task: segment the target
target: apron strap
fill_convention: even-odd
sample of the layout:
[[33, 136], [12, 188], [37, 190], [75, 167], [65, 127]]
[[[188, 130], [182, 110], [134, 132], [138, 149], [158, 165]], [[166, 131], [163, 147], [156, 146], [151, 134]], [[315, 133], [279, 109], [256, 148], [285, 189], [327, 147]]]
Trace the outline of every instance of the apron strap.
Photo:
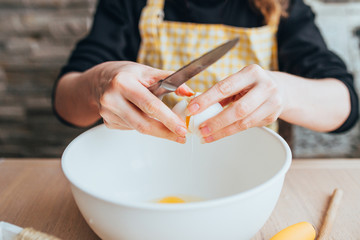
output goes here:
[[145, 58], [145, 48], [151, 46], [154, 52], [160, 51], [160, 43], [159, 38], [158, 27], [163, 21], [164, 17], [164, 13], [163, 9], [164, 5], [164, 0], [147, 0], [147, 5], [143, 8], [140, 19], [139, 23], [139, 27], [141, 38], [142, 43], [140, 48], [137, 61], [140, 62]]
[[164, 1], [166, 0], [147, 0], [147, 6], [151, 6], [156, 7], [162, 9], [164, 8]]
[[[147, 4], [144, 8], [141, 15], [140, 22], [140, 26], [142, 23], [150, 23], [157, 24], [161, 23], [163, 21], [164, 17], [164, 10], [163, 12], [164, 5], [164, 1], [166, 0], [147, 0]], [[155, 24], [154, 26], [151, 24], [151, 27], [158, 27]]]

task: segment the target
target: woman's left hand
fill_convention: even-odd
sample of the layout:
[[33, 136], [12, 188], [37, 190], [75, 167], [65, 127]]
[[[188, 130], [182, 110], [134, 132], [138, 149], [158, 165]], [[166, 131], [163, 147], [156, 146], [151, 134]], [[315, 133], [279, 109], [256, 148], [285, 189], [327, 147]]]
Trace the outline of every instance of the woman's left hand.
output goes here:
[[207, 91], [192, 100], [188, 106], [188, 111], [192, 116], [201, 112], [218, 101], [223, 106], [230, 105], [216, 116], [202, 123], [199, 128], [205, 142], [209, 143], [252, 127], [265, 126], [277, 120], [284, 108], [284, 95], [281, 88], [270, 71], [264, 70], [259, 66], [254, 64], [246, 67], [234, 74], [219, 82]]

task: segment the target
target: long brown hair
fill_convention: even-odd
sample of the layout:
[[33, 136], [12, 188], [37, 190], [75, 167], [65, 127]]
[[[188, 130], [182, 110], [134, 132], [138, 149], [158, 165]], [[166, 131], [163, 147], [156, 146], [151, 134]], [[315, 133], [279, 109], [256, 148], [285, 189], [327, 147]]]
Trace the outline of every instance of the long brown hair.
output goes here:
[[269, 25], [277, 25], [279, 22], [281, 17], [286, 17], [288, 16], [287, 11], [289, 3], [289, 0], [249, 0], [252, 5], [264, 16], [265, 23]]

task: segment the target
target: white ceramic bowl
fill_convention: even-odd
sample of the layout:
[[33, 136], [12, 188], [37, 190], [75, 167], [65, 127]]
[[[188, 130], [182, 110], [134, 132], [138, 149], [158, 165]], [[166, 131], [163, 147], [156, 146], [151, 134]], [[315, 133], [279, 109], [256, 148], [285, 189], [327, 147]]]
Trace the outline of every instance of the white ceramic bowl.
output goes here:
[[[107, 240], [117, 239], [122, 240], [220, 240], [246, 240], [255, 235], [269, 217], [277, 201], [282, 188], [285, 175], [291, 163], [291, 153], [287, 144], [279, 135], [265, 128], [253, 128], [210, 144], [200, 144], [198, 139], [191, 139], [184, 145], [130, 131], [110, 130], [101, 125], [78, 136], [66, 149], [62, 157], [62, 168], [71, 185], [74, 197], [80, 210], [88, 224], [100, 238]], [[191, 199], [200, 199], [204, 201], [181, 204], [159, 204], [154, 201], [166, 196], [176, 196]]]

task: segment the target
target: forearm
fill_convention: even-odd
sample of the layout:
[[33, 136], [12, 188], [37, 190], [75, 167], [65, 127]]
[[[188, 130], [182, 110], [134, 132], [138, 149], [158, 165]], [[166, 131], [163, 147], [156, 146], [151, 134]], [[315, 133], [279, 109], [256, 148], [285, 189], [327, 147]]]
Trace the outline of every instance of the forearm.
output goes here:
[[90, 126], [100, 119], [98, 107], [96, 102], [94, 98], [93, 86], [92, 86], [95, 76], [86, 72], [83, 73], [73, 72], [65, 75], [59, 80], [55, 93], [54, 104], [55, 109], [62, 118], [75, 126], [84, 127]]
[[350, 95], [346, 86], [339, 80], [330, 78], [313, 80], [299, 77], [285, 73], [277, 72], [271, 72], [278, 83], [280, 85], [284, 95], [284, 108], [280, 116], [280, 118], [290, 123], [298, 125], [316, 131], [323, 132], [327, 132], [335, 130], [343, 124], [349, 116], [351, 109]]

